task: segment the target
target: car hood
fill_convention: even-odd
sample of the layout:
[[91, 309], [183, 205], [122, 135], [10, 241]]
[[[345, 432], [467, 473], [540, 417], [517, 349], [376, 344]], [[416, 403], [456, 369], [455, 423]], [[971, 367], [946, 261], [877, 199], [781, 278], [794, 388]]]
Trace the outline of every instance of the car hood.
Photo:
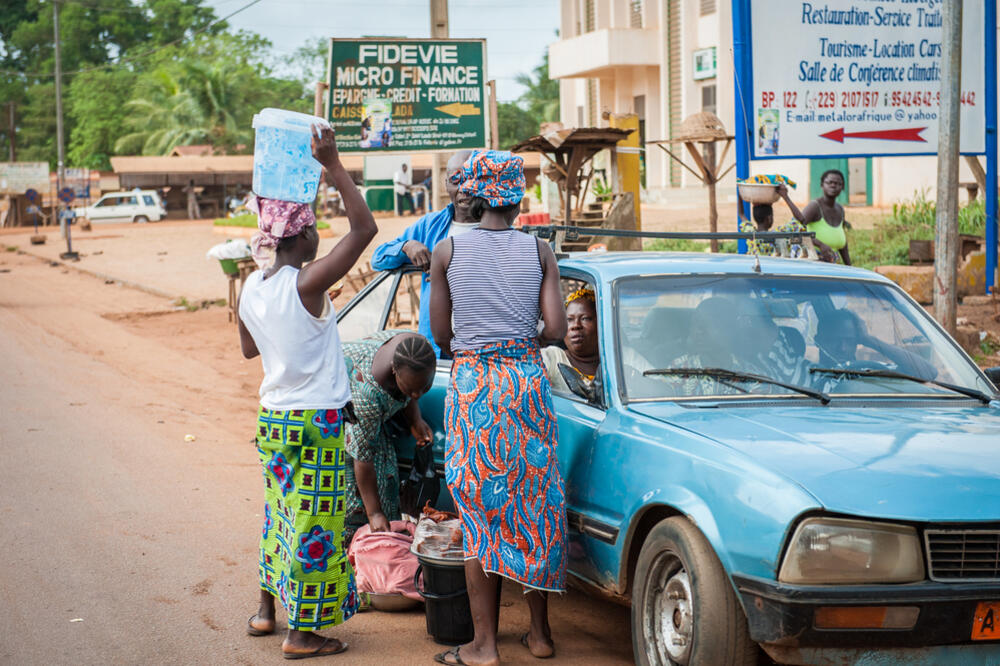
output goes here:
[[810, 493], [829, 511], [865, 516], [924, 521], [975, 521], [1000, 519], [1000, 414], [995, 401], [991, 407], [916, 406], [901, 408], [799, 407], [726, 406], [703, 408], [683, 407], [676, 403], [633, 403], [628, 409], [712, 439], [739, 452], [759, 466], [783, 475]]

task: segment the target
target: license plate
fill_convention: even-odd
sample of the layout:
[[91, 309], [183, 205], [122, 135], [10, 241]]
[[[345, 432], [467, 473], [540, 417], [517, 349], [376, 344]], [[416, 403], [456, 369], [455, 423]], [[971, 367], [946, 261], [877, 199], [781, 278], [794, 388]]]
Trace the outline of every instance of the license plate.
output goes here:
[[1000, 602], [979, 602], [973, 617], [971, 640], [1000, 640]]

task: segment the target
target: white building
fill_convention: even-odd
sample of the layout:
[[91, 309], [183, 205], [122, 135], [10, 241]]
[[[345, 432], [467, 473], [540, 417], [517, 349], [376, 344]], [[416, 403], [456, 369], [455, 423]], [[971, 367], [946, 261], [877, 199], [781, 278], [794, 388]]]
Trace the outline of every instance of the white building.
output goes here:
[[[640, 119], [641, 141], [667, 139], [688, 115], [705, 109], [717, 114], [731, 134], [735, 128], [733, 39], [731, 0], [561, 0], [560, 40], [549, 47], [549, 76], [560, 79], [561, 121], [568, 126], [606, 126], [602, 113], [636, 113]], [[818, 174], [829, 168], [840, 168], [846, 175], [851, 204], [886, 206], [926, 189], [933, 198], [936, 185], [936, 159], [932, 157], [799, 159], [751, 163], [751, 173], [783, 173], [800, 184], [794, 198], [803, 201], [818, 195]], [[670, 201], [670, 188], [698, 186], [697, 179], [677, 164], [655, 145], [645, 144], [645, 197], [653, 201]], [[720, 184], [720, 193], [735, 192], [735, 171]], [[960, 181], [973, 182], [974, 178], [963, 161]], [[735, 158], [732, 148], [726, 159], [726, 166]]]

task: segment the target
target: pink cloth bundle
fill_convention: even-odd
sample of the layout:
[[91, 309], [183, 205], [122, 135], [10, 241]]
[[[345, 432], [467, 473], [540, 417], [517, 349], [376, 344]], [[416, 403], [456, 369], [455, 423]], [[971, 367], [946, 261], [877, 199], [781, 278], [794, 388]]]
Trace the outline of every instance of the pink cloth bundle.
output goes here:
[[353, 537], [348, 553], [349, 560], [354, 568], [358, 591], [379, 594], [401, 594], [409, 599], [422, 600], [414, 586], [414, 577], [419, 564], [416, 556], [410, 552], [416, 525], [406, 521], [391, 521], [389, 532], [371, 532], [369, 525], [362, 526]]

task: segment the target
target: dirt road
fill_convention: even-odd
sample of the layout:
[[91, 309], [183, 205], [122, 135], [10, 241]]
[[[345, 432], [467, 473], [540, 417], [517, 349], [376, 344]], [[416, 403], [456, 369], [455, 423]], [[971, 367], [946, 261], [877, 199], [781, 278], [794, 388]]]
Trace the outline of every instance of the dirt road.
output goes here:
[[[243, 633], [246, 620], [254, 610], [257, 542], [262, 504], [261, 478], [251, 440], [260, 360], [244, 361], [239, 355], [235, 329], [220, 306], [196, 312], [176, 311], [171, 301], [13, 252], [0, 252], [0, 524], [3, 528], [0, 543], [0, 663], [23, 664], [171, 663], [186, 664], [278, 664], [281, 637], [250, 638]], [[627, 610], [572, 592], [551, 602], [558, 663], [631, 664]], [[426, 634], [422, 613], [365, 613], [332, 633], [352, 645], [347, 655], [324, 659], [327, 664], [428, 664], [440, 649]], [[516, 639], [527, 626], [527, 609], [517, 589], [507, 586], [500, 622], [502, 658], [509, 663], [533, 663]]]

